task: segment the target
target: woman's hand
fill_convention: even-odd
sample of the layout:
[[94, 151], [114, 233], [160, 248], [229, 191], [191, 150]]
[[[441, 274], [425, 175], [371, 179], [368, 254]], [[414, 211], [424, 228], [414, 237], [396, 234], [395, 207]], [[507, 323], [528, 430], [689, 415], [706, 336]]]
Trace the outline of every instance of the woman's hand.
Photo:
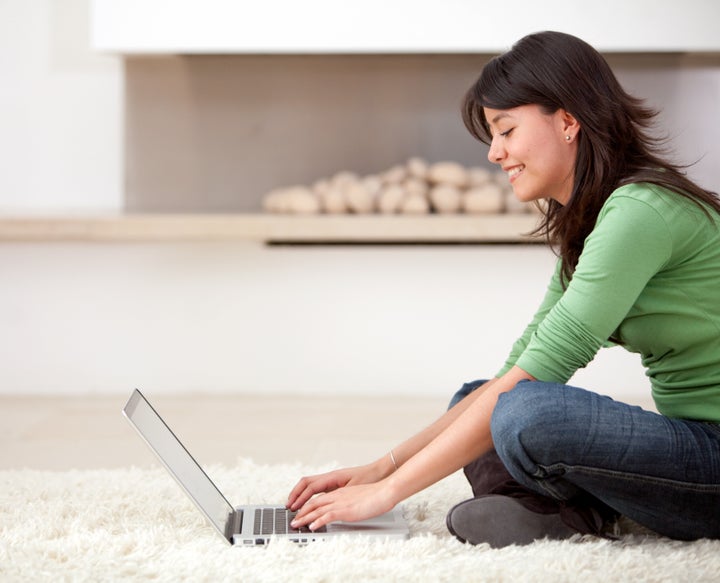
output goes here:
[[341, 521], [353, 522], [373, 518], [391, 510], [397, 503], [392, 494], [392, 490], [385, 481], [375, 483], [344, 487], [328, 493], [321, 494], [304, 504], [291, 524], [292, 528], [299, 528], [305, 526], [314, 531], [332, 522]]
[[301, 508], [316, 494], [331, 492], [344, 487], [365, 484], [370, 484], [382, 479], [391, 473], [393, 469], [389, 460], [381, 459], [370, 464], [337, 470], [322, 474], [302, 478], [290, 493], [286, 506], [293, 511]]
[[371, 518], [389, 511], [399, 502], [458, 470], [491, 449], [493, 445], [490, 424], [492, 413], [500, 393], [512, 390], [519, 380], [534, 378], [515, 365], [506, 374], [487, 383], [482, 390], [475, 391], [449, 410], [434, 424], [394, 449], [395, 459], [388, 455], [369, 465], [335, 471], [301, 479], [290, 494], [287, 507], [297, 512], [293, 527], [309, 526], [312, 531], [335, 521], [356, 521]]

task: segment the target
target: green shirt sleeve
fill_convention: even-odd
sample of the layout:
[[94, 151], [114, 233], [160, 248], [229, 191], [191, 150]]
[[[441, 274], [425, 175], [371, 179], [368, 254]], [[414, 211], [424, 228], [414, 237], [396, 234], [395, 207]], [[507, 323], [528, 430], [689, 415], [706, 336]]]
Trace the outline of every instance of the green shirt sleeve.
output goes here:
[[[672, 249], [670, 230], [662, 216], [651, 204], [632, 195], [634, 188], [648, 188], [639, 184], [619, 188], [608, 200], [601, 211], [594, 229], [585, 242], [584, 248], [571, 281], [564, 293], [557, 297], [557, 271], [551, 283], [552, 297], [546, 296], [546, 301], [553, 304], [544, 314], [539, 311], [526, 331], [529, 335], [525, 340], [526, 344], [515, 360], [515, 364], [539, 380], [555, 382], [567, 382], [579, 368], [586, 366], [621, 323], [648, 282], [670, 257]], [[548, 308], [544, 300], [541, 310]]]
[[526, 348], [532, 335], [540, 323], [562, 295], [563, 292], [559, 277], [561, 265], [559, 259], [556, 264], [554, 273], [547, 288], [545, 295], [532, 320], [525, 329], [522, 335], [513, 345], [510, 353], [502, 369], [495, 375], [499, 377], [509, 371]]

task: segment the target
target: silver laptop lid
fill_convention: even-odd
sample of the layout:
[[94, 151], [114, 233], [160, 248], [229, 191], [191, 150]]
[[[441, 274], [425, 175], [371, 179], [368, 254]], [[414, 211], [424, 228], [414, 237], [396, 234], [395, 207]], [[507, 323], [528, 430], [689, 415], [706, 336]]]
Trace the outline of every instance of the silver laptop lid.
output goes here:
[[141, 393], [136, 389], [123, 409], [123, 413], [197, 506], [215, 528], [228, 542], [232, 541], [232, 527], [235, 511], [231, 505]]

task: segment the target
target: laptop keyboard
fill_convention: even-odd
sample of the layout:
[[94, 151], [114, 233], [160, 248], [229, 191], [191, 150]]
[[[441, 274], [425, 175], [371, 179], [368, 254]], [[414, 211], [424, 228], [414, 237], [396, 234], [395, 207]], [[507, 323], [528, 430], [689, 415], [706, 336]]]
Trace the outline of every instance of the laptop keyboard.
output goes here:
[[[297, 513], [285, 508], [263, 508], [255, 510], [254, 521], [254, 535], [261, 535], [302, 533], [307, 533], [311, 532], [306, 526], [299, 529], [291, 528], [290, 524]], [[326, 528], [322, 527], [314, 532], [326, 532]]]

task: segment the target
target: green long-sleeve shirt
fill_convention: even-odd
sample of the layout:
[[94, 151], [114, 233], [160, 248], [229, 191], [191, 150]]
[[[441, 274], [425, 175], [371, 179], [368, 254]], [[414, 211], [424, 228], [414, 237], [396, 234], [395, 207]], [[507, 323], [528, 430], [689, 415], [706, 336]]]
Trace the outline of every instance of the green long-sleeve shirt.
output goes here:
[[654, 185], [639, 183], [619, 187], [606, 201], [586, 242], [571, 281], [564, 293], [559, 280], [559, 263], [540, 307], [522, 336], [514, 345], [500, 376], [515, 364], [539, 380], [565, 383], [579, 369], [588, 364], [602, 346], [612, 339], [630, 351], [639, 353], [651, 382], [653, 398], [659, 411], [667, 416], [720, 422], [720, 216], [710, 208], [711, 221], [694, 202]]

